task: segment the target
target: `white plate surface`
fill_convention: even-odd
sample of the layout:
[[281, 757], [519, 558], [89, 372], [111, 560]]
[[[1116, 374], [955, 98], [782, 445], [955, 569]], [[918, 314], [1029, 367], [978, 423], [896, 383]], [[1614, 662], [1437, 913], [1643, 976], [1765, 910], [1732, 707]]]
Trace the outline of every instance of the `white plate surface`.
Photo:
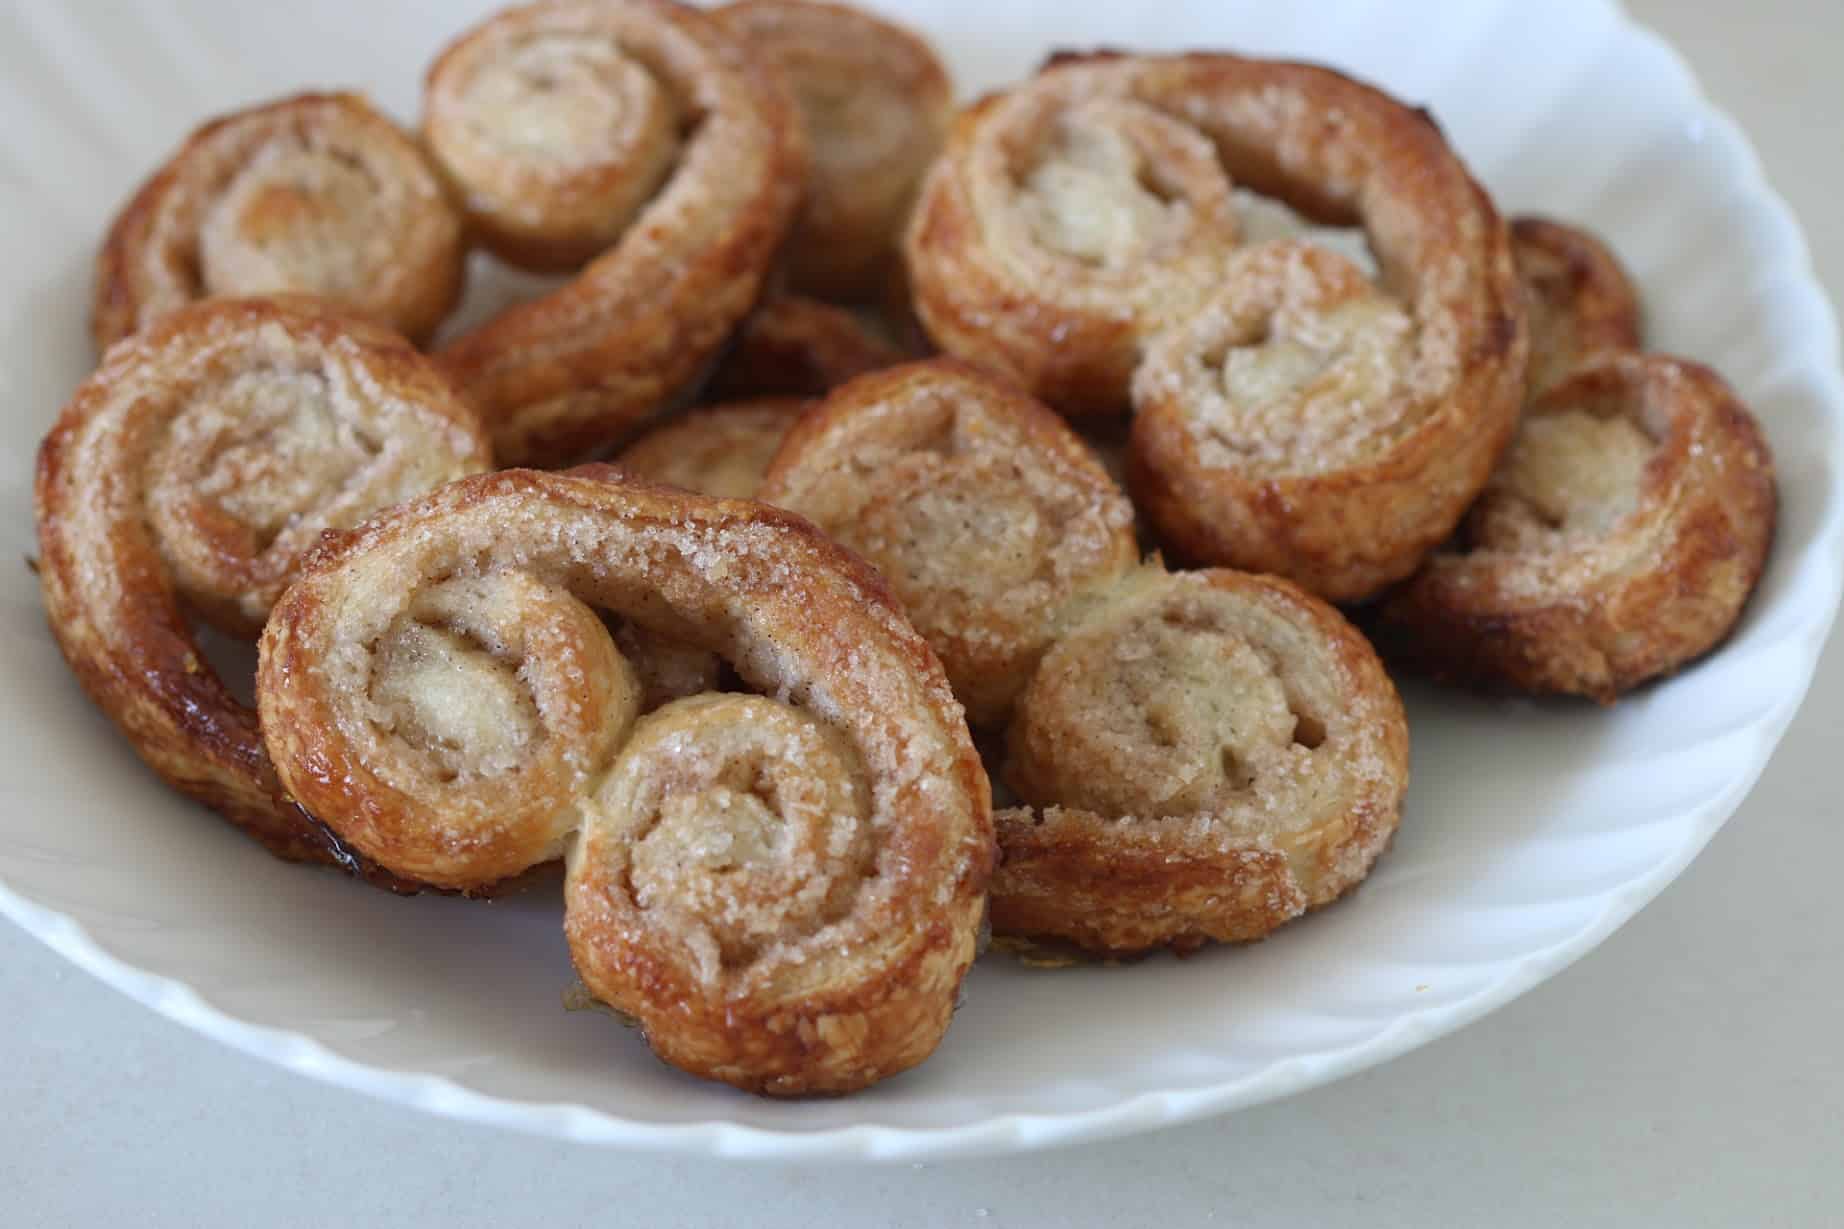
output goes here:
[[[1291, 1094], [1403, 1053], [1506, 1003], [1595, 946], [1675, 877], [1737, 807], [1799, 705], [1838, 602], [1844, 535], [1844, 402], [1834, 317], [1814, 279], [1799, 231], [1736, 128], [1702, 100], [1681, 61], [1600, 2], [1330, 0], [1308, 5], [1042, 0], [911, 0], [884, 6], [934, 36], [969, 93], [1024, 75], [1050, 46], [1225, 47], [1328, 61], [1429, 106], [1508, 212], [1538, 209], [1585, 221], [1610, 238], [1645, 287], [1653, 344], [1713, 363], [1762, 417], [1781, 466], [1782, 528], [1766, 580], [1733, 642], [1711, 660], [1614, 708], [1480, 701], [1409, 686], [1415, 778], [1403, 831], [1369, 883], [1351, 899], [1254, 947], [1121, 968], [1046, 972], [985, 960], [943, 1049], [924, 1067], [854, 1099], [794, 1104], [762, 1102], [670, 1072], [601, 1013], [564, 1013], [559, 994], [571, 979], [553, 883], [498, 903], [392, 898], [327, 874], [286, 867], [157, 784], [74, 686], [45, 628], [35, 584], [19, 562], [0, 599], [0, 909], [125, 993], [202, 1032], [295, 1070], [431, 1111], [580, 1140], [751, 1156], [883, 1158], [985, 1153], [1139, 1130]], [[127, 7], [20, 0], [0, 7], [0, 265], [9, 275], [0, 302], [0, 560], [31, 554], [30, 473], [36, 442], [90, 362], [84, 324], [92, 251], [112, 211], [147, 169], [205, 115], [308, 85], [355, 85], [412, 117], [422, 65], [488, 3], [155, 1]]]

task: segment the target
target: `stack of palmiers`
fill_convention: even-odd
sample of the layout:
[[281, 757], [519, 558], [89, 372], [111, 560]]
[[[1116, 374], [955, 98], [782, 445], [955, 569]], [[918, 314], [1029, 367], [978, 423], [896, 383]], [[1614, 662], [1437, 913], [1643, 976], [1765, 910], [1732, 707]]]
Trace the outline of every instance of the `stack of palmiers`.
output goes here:
[[[1635, 292], [1604, 246], [1555, 222], [1504, 222], [1426, 115], [1327, 69], [1214, 54], [1057, 56], [1035, 78], [955, 113], [947, 74], [916, 35], [841, 5], [754, 0], [701, 11], [664, 0], [552, 0], [503, 12], [456, 39], [429, 68], [420, 135], [350, 94], [305, 94], [213, 120], [137, 191], [101, 247], [92, 327], [103, 357], [44, 440], [37, 489], [41, 581], [53, 630], [81, 683], [158, 774], [289, 859], [331, 863], [387, 888], [482, 894], [546, 861], [566, 859], [565, 934], [585, 985], [678, 1067], [766, 1094], [850, 1092], [923, 1061], [944, 1034], [982, 931], [1112, 956], [1254, 939], [1358, 884], [1396, 831], [1407, 786], [1408, 728], [1394, 685], [1342, 602], [1404, 663], [1462, 682], [1608, 699], [1705, 653], [1727, 634], [1761, 571], [1775, 519], [1771, 460], [1750, 415], [1711, 371], [1641, 351]], [[445, 329], [472, 254], [567, 279], [471, 330]], [[254, 710], [212, 669], [195, 628], [261, 639]]]

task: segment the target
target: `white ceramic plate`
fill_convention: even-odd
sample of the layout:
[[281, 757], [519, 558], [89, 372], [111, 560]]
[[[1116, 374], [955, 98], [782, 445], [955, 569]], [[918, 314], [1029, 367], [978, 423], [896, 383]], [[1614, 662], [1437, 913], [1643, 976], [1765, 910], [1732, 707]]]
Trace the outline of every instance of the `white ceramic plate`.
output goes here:
[[[560, 1009], [570, 975], [555, 893], [542, 888], [493, 904], [393, 898], [327, 874], [286, 867], [157, 784], [75, 687], [45, 630], [36, 587], [20, 562], [0, 591], [0, 908], [79, 965], [175, 1020], [286, 1067], [423, 1109], [572, 1139], [752, 1156], [901, 1157], [983, 1153], [1123, 1133], [1276, 1098], [1382, 1061], [1448, 1032], [1521, 994], [1600, 942], [1679, 873], [1749, 790], [1800, 701], [1838, 601], [1844, 537], [1844, 405], [1834, 317], [1813, 278], [1799, 231], [1735, 127], [1707, 104], [1670, 50], [1602, 3], [1356, 0], [1299, 5], [917, 0], [885, 5], [935, 37], [969, 92], [1022, 76], [1051, 45], [1218, 46], [1326, 60], [1428, 104], [1508, 212], [1538, 208], [1585, 221], [1610, 238], [1645, 286], [1654, 344], [1714, 363], [1762, 416], [1781, 464], [1782, 530], [1766, 579], [1735, 640], [1712, 660], [1607, 712], [1572, 704], [1491, 703], [1410, 687], [1415, 780], [1401, 837], [1360, 893], [1256, 947], [1121, 968], [1045, 972], [983, 961], [945, 1046], [925, 1067], [852, 1099], [796, 1104], [762, 1102], [670, 1072], [605, 1016]], [[403, 3], [56, 5], [26, 0], [0, 8], [10, 37], [0, 48], [0, 425], [0, 561], [31, 553], [30, 471], [37, 440], [90, 361], [84, 326], [91, 254], [109, 215], [147, 168], [205, 115], [309, 84], [363, 86], [402, 116], [414, 115], [422, 65], [487, 3]]]

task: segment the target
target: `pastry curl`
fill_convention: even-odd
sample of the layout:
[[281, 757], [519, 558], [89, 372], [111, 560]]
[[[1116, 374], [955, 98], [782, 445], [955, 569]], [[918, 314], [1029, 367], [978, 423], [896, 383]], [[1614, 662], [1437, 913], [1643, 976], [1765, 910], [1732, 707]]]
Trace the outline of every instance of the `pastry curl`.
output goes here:
[[86, 692], [115, 721], [145, 761], [173, 787], [215, 809], [284, 858], [319, 861], [345, 860], [319, 827], [286, 801], [260, 741], [256, 713], [238, 702], [201, 653], [187, 613], [198, 613], [232, 634], [254, 635], [305, 553], [325, 530], [348, 528], [385, 506], [491, 464], [483, 431], [440, 374], [402, 338], [379, 326], [341, 316], [310, 300], [213, 300], [174, 311], [108, 351], [100, 368], [80, 387], [39, 449], [36, 488], [40, 580], [52, 631]]
[[655, 427], [628, 446], [617, 458], [619, 466], [641, 477], [696, 492], [728, 498], [753, 498], [785, 436], [810, 403], [798, 398], [766, 398], [700, 408]]
[[1224, 285], [1225, 254], [1260, 227], [1237, 188], [1276, 198], [1322, 224], [1363, 226], [1387, 291], [1402, 302], [1438, 383], [1418, 391], [1434, 416], [1466, 418], [1489, 443], [1513, 411], [1499, 405], [1500, 389], [1522, 375], [1521, 313], [1504, 225], [1430, 120], [1378, 91], [1321, 67], [1202, 53], [1160, 57], [1064, 57], [1026, 84], [964, 111], [926, 180], [906, 237], [905, 253], [919, 317], [943, 351], [1009, 376], [1071, 416], [1121, 412], [1146, 339], [1192, 318]]
[[800, 513], [878, 567], [916, 625], [940, 656], [956, 693], [974, 724], [1000, 722], [1052, 638], [1084, 604], [1137, 562], [1131, 507], [1092, 453], [1059, 418], [1024, 394], [951, 360], [931, 360], [873, 373], [844, 386], [797, 421], [772, 463], [758, 497]]
[[903, 351], [851, 311], [815, 300], [789, 295], [772, 295], [743, 322], [703, 391], [705, 401], [718, 402], [774, 396], [818, 397], [857, 375], [897, 364], [905, 358]]
[[829, 299], [870, 300], [876, 297], [894, 264], [898, 237], [922, 175], [941, 147], [953, 112], [953, 90], [948, 74], [925, 40], [906, 29], [849, 6], [797, 0], [739, 0], [715, 11], [717, 19], [778, 66], [794, 90], [813, 155], [806, 202], [785, 254], [791, 284], [799, 290]]
[[1049, 651], [1020, 700], [1009, 730], [1004, 779], [1024, 804], [997, 817], [1004, 861], [992, 884], [994, 933], [1067, 941], [1098, 954], [1127, 954], [1163, 947], [1186, 951], [1208, 942], [1257, 939], [1304, 911], [1331, 902], [1363, 878], [1397, 827], [1408, 774], [1408, 731], [1399, 697], [1367, 642], [1336, 611], [1283, 580], [1220, 570], [1171, 574], [1148, 568], [1121, 586], [1110, 602]]
[[1382, 291], [1346, 258], [1306, 241], [1282, 240], [1245, 248], [1228, 266], [1221, 295], [1188, 322], [1155, 338], [1135, 379], [1129, 474], [1136, 501], [1168, 546], [1181, 558], [1288, 576], [1331, 601], [1358, 601], [1408, 574], [1446, 537], [1488, 477], [1514, 425], [1522, 388], [1523, 341], [1516, 314], [1499, 317], [1508, 331], [1485, 341], [1509, 348], [1485, 360], [1458, 340], [1464, 331]]
[[1584, 360], [1604, 352], [1635, 350], [1641, 346], [1642, 319], [1638, 294], [1617, 258], [1603, 242], [1583, 230], [1535, 216], [1513, 218], [1510, 226], [1514, 255], [1526, 295], [1530, 343], [1527, 383], [1532, 397], [1549, 390]]
[[1697, 364], [1657, 355], [1613, 353], [1588, 362], [1528, 406], [1518, 434], [1486, 492], [1469, 514], [1454, 549], [1439, 553], [1383, 606], [1379, 641], [1392, 654], [1453, 681], [1533, 692], [1585, 695], [1605, 702], [1708, 651], [1728, 635], [1761, 574], [1774, 532], [1777, 502], [1772, 456], [1753, 417], [1717, 374]]
[[197, 299], [294, 293], [324, 296], [420, 341], [428, 337], [455, 305], [464, 283], [465, 251], [462, 218], [447, 197], [440, 176], [413, 139], [358, 95], [309, 93], [225, 115], [202, 126], [143, 185], [113, 222], [98, 259], [91, 329], [99, 351]]
[[507, 464], [557, 464], [619, 439], [694, 383], [759, 296], [766, 273], [797, 207], [808, 161], [795, 105], [778, 77], [717, 21], [671, 0], [547, 0], [493, 16], [453, 44], [431, 68], [426, 85], [425, 132], [433, 151], [466, 195], [473, 220], [503, 254], [539, 267], [568, 267], [593, 256], [575, 279], [536, 300], [519, 304], [444, 347], [439, 358], [493, 430], [496, 451]]
[[[560, 473], [513, 470], [455, 482], [323, 547], [279, 603], [262, 639], [258, 692], [264, 731], [283, 780], [302, 804], [366, 854], [406, 876], [454, 888], [478, 888], [552, 856], [580, 828], [569, 854], [566, 929], [579, 972], [594, 995], [637, 1020], [662, 1058], [705, 1077], [772, 1094], [849, 1091], [920, 1062], [940, 1040], [974, 949], [993, 852], [988, 785], [939, 665], [869, 569], [797, 518], [757, 504], [711, 499], [626, 479], [612, 466]], [[679, 700], [637, 720], [636, 678], [594, 611], [724, 656], [753, 694], [707, 694]]]

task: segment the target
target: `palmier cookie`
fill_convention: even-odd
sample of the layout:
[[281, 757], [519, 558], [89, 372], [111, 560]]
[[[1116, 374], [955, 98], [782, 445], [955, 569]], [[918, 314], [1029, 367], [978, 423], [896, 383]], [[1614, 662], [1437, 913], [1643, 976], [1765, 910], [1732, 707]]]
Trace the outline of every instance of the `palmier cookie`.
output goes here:
[[[567, 851], [566, 932], [579, 973], [594, 996], [635, 1019], [660, 1057], [695, 1074], [771, 1094], [852, 1091], [924, 1060], [942, 1038], [975, 947], [994, 852], [987, 781], [937, 661], [869, 569], [794, 516], [750, 502], [717, 500], [626, 478], [610, 466], [560, 473], [512, 470], [453, 483], [324, 547], [277, 607], [263, 637], [258, 696], [267, 740], [283, 780], [304, 806], [370, 857], [408, 877], [461, 889], [491, 883]], [[639, 680], [600, 618], [606, 614], [722, 656], [748, 691], [688, 696], [642, 717]]]
[[483, 431], [438, 371], [403, 339], [383, 327], [339, 314], [315, 300], [213, 300], [173, 311], [111, 349], [64, 409], [39, 451], [35, 502], [40, 550], [39, 575], [51, 628], [80, 682], [151, 767], [175, 788], [219, 811], [282, 857], [345, 862], [344, 853], [284, 795], [260, 741], [256, 713], [238, 701], [201, 652], [190, 617], [197, 614], [235, 635], [254, 636], [307, 551], [325, 531], [347, 528], [384, 507], [492, 463]]
[[1049, 650], [1020, 699], [1008, 733], [1003, 778], [1021, 801], [998, 817], [1004, 859], [993, 888], [994, 933], [1068, 942], [1095, 953], [1115, 955], [1257, 939], [1298, 914], [1333, 901], [1364, 877], [1398, 825], [1408, 774], [1408, 732], [1400, 699], [1369, 645], [1338, 612], [1284, 580], [1220, 570], [1171, 573], [1148, 567], [1120, 585], [1109, 600]]
[[808, 0], [739, 0], [715, 10], [716, 17], [756, 51], [774, 61], [792, 87], [813, 154], [805, 203], [784, 255], [790, 283], [796, 290], [833, 300], [866, 301], [878, 298], [896, 263], [897, 242], [922, 175], [943, 144], [953, 110], [953, 88], [947, 72], [926, 41], [913, 32], [857, 8]]
[[1245, 193], [1274, 198], [1328, 227], [1362, 226], [1385, 286], [1412, 322], [1411, 344], [1422, 359], [1415, 418], [1464, 418], [1489, 457], [1514, 412], [1500, 403], [1522, 374], [1521, 308], [1504, 225], [1427, 115], [1329, 69], [1217, 53], [1168, 56], [1064, 56], [1026, 83], [963, 111], [922, 189], [904, 246], [917, 314], [942, 351], [1009, 376], [1068, 415], [1120, 414], [1128, 407], [1130, 382], [1149, 338], [1191, 320], [1226, 285], [1225, 257], [1243, 242], [1273, 233], [1267, 218], [1252, 215]]
[[1088, 600], [1132, 567], [1137, 559], [1131, 507], [1089, 448], [1054, 414], [1018, 390], [950, 360], [928, 360], [872, 373], [844, 386], [798, 420], [771, 464], [759, 498], [797, 511], [875, 565], [938, 654], [972, 723], [1000, 723], [1046, 647]]
[[448, 197], [440, 176], [416, 142], [356, 93], [301, 94], [220, 117], [200, 128], [145, 183], [114, 221], [100, 253], [91, 327], [100, 350], [180, 307], [205, 298], [297, 293], [324, 296], [420, 341], [427, 338], [455, 305], [463, 286], [465, 252], [463, 219]]
[[431, 68], [426, 82], [424, 132], [432, 151], [465, 196], [474, 226], [504, 258], [533, 267], [581, 270], [563, 287], [512, 308], [444, 346], [438, 358], [486, 420], [503, 462], [555, 465], [615, 443], [691, 389], [756, 300], [800, 199], [808, 161], [796, 107], [778, 74], [717, 20], [671, 0], [543, 0], [493, 16], [452, 44]]
[[1454, 681], [1533, 692], [1584, 695], [1603, 701], [1696, 658], [1727, 637], [1761, 574], [1774, 532], [1777, 504], [1772, 456], [1754, 418], [1720, 377], [1701, 365], [1659, 355], [1615, 352], [1588, 362], [1530, 404], [1508, 455], [1450, 549], [1440, 552], [1383, 606], [1380, 635], [1388, 651]]

